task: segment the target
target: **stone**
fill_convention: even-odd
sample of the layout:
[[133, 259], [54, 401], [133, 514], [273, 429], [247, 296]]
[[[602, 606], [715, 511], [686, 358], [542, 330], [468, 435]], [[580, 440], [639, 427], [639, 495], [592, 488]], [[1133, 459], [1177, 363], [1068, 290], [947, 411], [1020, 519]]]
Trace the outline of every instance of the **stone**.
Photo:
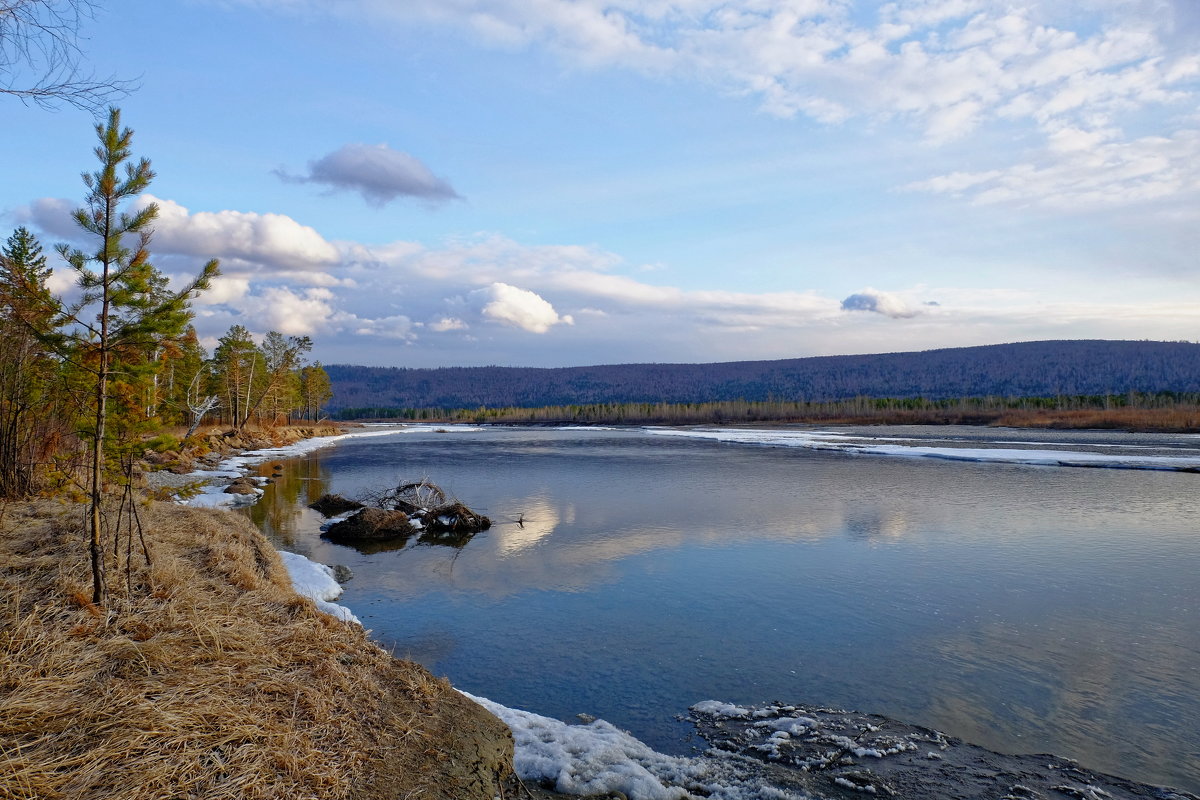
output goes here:
[[335, 542], [354, 543], [371, 542], [408, 536], [415, 532], [407, 514], [403, 512], [371, 508], [363, 508], [347, 519], [334, 524], [322, 535]]

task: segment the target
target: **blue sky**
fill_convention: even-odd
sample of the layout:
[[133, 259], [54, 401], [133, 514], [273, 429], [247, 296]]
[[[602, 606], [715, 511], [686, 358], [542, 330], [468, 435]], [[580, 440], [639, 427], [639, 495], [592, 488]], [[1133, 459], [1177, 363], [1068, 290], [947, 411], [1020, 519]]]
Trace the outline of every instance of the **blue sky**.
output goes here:
[[[104, 5], [85, 27], [87, 58], [97, 73], [138, 79], [139, 88], [119, 102], [137, 154], [150, 158], [158, 175], [149, 192], [161, 207], [153, 248], [159, 268], [180, 279], [217, 256], [225, 274], [196, 305], [196, 326], [209, 344], [232, 324], [314, 337], [314, 356], [328, 363], [428, 366], [489, 364], [551, 366], [643, 361], [713, 361], [907, 350], [1050, 338], [1200, 339], [1200, 12], [1194, 0], [906, 0], [884, 3], [841, 0], [227, 0], [128, 2]], [[7, 156], [0, 209], [6, 229], [26, 224], [48, 245], [74, 236], [65, 214], [84, 197], [79, 172], [93, 168], [91, 117], [70, 107], [50, 112], [0, 98]]]

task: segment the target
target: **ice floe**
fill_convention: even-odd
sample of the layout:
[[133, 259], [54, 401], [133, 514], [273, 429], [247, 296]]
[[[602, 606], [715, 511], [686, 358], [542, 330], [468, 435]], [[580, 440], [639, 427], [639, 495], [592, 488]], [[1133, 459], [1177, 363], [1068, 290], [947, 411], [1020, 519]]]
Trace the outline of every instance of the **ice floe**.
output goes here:
[[1061, 449], [1046, 449], [1051, 443], [1042, 442], [1028, 448], [938, 445], [931, 446], [921, 440], [892, 437], [869, 437], [833, 431], [805, 431], [781, 429], [671, 428], [648, 427], [644, 429], [650, 435], [707, 439], [737, 444], [800, 448], [851, 454], [1045, 466], [1186, 471], [1200, 471], [1200, 453], [1189, 455], [1146, 455], [1099, 452], [1082, 448], [1113, 448], [1111, 444], [1070, 443]]

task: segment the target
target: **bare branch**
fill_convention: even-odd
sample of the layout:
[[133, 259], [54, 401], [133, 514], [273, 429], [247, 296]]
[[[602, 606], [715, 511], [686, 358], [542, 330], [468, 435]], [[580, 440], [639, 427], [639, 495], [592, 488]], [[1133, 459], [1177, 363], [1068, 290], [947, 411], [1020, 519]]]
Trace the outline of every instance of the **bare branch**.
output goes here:
[[97, 113], [110, 103], [136, 88], [136, 83], [114, 77], [98, 78], [84, 67], [84, 54], [79, 31], [84, 21], [93, 17], [94, 6], [91, 0], [0, 0], [0, 93], [14, 97], [25, 103], [52, 110], [64, 104]]

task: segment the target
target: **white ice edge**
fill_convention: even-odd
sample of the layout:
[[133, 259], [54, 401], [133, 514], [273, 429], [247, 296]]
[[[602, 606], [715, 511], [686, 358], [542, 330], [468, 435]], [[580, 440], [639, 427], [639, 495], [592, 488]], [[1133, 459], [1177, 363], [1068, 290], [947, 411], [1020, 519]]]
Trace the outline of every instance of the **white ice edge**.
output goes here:
[[346, 607], [330, 602], [340, 596], [343, 590], [333, 576], [333, 570], [328, 566], [313, 561], [300, 554], [279, 550], [280, 557], [288, 571], [294, 589], [297, 593], [314, 601], [318, 608], [324, 612], [343, 620], [361, 625], [361, 621]]
[[211, 469], [197, 470], [187, 474], [199, 481], [209, 481], [198, 494], [181, 502], [181, 504], [195, 507], [230, 508], [253, 504], [259, 495], [238, 495], [225, 493], [226, 484], [211, 482], [234, 479], [246, 475], [249, 467], [272, 459], [296, 457], [332, 445], [346, 439], [393, 435], [403, 432], [400, 425], [392, 425], [384, 429], [358, 430], [336, 435], [304, 439], [290, 445], [249, 451], [223, 460]]
[[551, 782], [558, 792], [576, 795], [592, 795], [620, 791], [632, 800], [681, 800], [701, 795], [720, 800], [801, 800], [802, 796], [764, 785], [746, 770], [747, 763], [735, 758], [707, 756], [681, 757], [659, 753], [634, 737], [603, 720], [597, 720], [585, 725], [571, 725], [529, 712], [511, 708], [481, 697], [461, 692], [502, 720], [512, 731], [515, 743], [514, 766], [522, 780]]
[[768, 430], [756, 429], [680, 429], [648, 427], [644, 431], [651, 435], [709, 439], [728, 443], [802, 448], [855, 454], [917, 458], [931, 458], [971, 462], [1073, 467], [1103, 467], [1121, 469], [1182, 470], [1200, 469], [1200, 456], [1163, 456], [1125, 455], [1068, 450], [915, 446], [878, 443], [889, 439], [850, 435], [842, 432]]

